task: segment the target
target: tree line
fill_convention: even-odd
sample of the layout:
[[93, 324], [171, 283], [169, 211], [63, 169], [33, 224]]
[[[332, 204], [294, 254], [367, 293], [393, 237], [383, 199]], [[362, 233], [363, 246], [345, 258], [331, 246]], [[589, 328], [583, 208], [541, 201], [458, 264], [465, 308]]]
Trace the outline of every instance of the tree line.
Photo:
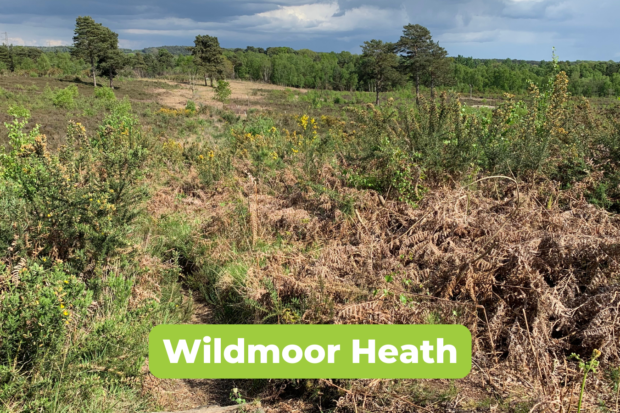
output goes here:
[[[72, 47], [43, 48], [54, 52], [45, 52], [34, 47], [12, 46], [0, 46], [0, 73], [14, 73], [34, 76], [89, 75], [97, 84], [97, 75], [107, 77], [112, 88], [114, 78], [120, 75], [131, 77], [154, 77], [172, 75], [203, 76], [206, 83], [215, 79], [234, 78], [272, 83], [284, 86], [345, 91], [375, 91], [377, 103], [381, 92], [410, 86], [418, 97], [422, 88], [428, 88], [433, 96], [437, 87], [448, 88], [465, 94], [497, 92], [524, 93], [532, 82], [538, 84], [546, 80], [553, 67], [553, 62], [531, 62], [511, 60], [476, 59], [462, 56], [448, 57], [448, 52], [433, 39], [429, 30], [418, 24], [406, 24], [399, 40], [393, 43], [372, 39], [361, 45], [361, 54], [316, 52], [308, 49], [296, 50], [286, 47], [223, 49], [216, 36], [202, 35], [197, 36], [192, 47], [172, 46], [145, 49], [139, 53], [118, 47], [118, 35], [108, 28], [86, 16], [77, 18]], [[579, 61], [575, 62], [558, 62], [559, 67], [569, 76], [569, 91], [574, 95], [593, 96], [620, 96], [620, 63]]]

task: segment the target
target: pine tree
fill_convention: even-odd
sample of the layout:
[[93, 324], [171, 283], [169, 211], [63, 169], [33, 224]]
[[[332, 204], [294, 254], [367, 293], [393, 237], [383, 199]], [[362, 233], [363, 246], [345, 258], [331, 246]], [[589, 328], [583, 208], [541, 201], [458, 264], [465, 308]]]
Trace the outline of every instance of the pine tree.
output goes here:
[[428, 64], [426, 68], [428, 77], [428, 81], [431, 91], [431, 97], [434, 98], [435, 96], [434, 90], [435, 86], [446, 83], [451, 80], [450, 63], [449, 59], [447, 57], [447, 51], [436, 42], [431, 42], [429, 49], [429, 53]]
[[198, 35], [194, 41], [195, 47], [191, 48], [192, 54], [194, 57], [195, 64], [203, 69], [205, 78], [205, 87], [207, 84], [207, 75], [211, 80], [211, 85], [213, 88], [213, 79], [216, 73], [218, 73], [223, 62], [224, 57], [217, 37], [206, 35]]
[[432, 39], [430, 31], [426, 28], [418, 24], [415, 25], [409, 24], [403, 27], [403, 34], [396, 45], [397, 51], [405, 55], [405, 69], [413, 77], [415, 84], [416, 100], [419, 104], [419, 88], [421, 80], [421, 76], [425, 73], [428, 67], [430, 58], [429, 54], [431, 49]]
[[96, 66], [100, 58], [111, 49], [118, 49], [118, 35], [99, 23], [96, 23], [90, 16], [80, 17], [76, 18], [76, 25], [73, 38], [74, 46], [72, 52], [73, 56], [84, 59], [90, 63], [93, 79], [93, 83], [96, 88]]
[[399, 74], [397, 70], [398, 64], [398, 57], [395, 53], [395, 48], [393, 43], [385, 43], [380, 40], [365, 41], [362, 47], [362, 69], [366, 76], [374, 81], [376, 96], [376, 104], [379, 105], [379, 96], [380, 92], [387, 90], [388, 87], [398, 82], [400, 78]]
[[160, 48], [158, 51], [157, 61], [162, 75], [168, 69], [172, 68], [174, 65], [174, 56], [166, 49]]
[[115, 49], [110, 49], [104, 54], [100, 58], [98, 63], [98, 67], [100, 70], [102, 75], [109, 77], [109, 87], [113, 89], [113, 79], [118, 75], [119, 71], [123, 69], [127, 64], [127, 59], [125, 55], [117, 48]]

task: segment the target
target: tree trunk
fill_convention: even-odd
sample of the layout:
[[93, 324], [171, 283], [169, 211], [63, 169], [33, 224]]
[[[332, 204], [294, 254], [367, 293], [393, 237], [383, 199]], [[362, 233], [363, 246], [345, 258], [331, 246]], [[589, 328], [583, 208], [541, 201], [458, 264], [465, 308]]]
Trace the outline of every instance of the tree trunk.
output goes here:
[[379, 89], [378, 85], [375, 85], [376, 97], [376, 101], [375, 106], [378, 106], [379, 104], [379, 95], [380, 91], [379, 93], [380, 87]]
[[96, 78], [96, 74], [94, 58], [95, 57], [91, 58], [91, 68], [93, 79], [95, 89], [97, 87]]
[[473, 93], [473, 89], [472, 84], [469, 84], [470, 90], [470, 99], [472, 99]]
[[435, 78], [431, 77], [431, 81], [430, 85], [431, 91], [431, 99], [433, 99], [435, 98], [434, 87], [434, 79]]
[[415, 84], [416, 94], [416, 104], [419, 105], [419, 89], [420, 81], [419, 72], [416, 72]]
[[207, 79], [207, 75], [206, 73], [204, 74], [205, 86], [208, 86]]
[[213, 85], [213, 75], [210, 75], [210, 83], [211, 87], [215, 87]]
[[109, 80], [110, 88], [113, 89], [114, 89], [113, 84], [113, 76], [111, 75], [109, 76]]

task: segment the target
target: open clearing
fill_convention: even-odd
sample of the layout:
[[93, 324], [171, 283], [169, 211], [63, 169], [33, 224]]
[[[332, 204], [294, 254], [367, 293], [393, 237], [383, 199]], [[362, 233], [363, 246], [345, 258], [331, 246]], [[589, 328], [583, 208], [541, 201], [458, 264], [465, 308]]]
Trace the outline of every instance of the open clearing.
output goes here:
[[[215, 99], [214, 89], [209, 86], [204, 86], [204, 82], [199, 82], [194, 87], [194, 92], [188, 83], [180, 83], [172, 81], [167, 81], [170, 85], [174, 85], [175, 89], [169, 89], [155, 88], [151, 90], [157, 95], [157, 102], [163, 106], [175, 109], [180, 109], [185, 108], [186, 103], [191, 99], [198, 105], [200, 104], [220, 109], [224, 108], [232, 111], [238, 114], [246, 114], [248, 109], [265, 109], [266, 106], [264, 96], [265, 92], [276, 91], [294, 90], [300, 93], [305, 93], [307, 89], [288, 88], [270, 84], [236, 80], [229, 80], [231, 91], [230, 101], [236, 102], [232, 104], [223, 104]], [[147, 82], [150, 80], [143, 80]]]

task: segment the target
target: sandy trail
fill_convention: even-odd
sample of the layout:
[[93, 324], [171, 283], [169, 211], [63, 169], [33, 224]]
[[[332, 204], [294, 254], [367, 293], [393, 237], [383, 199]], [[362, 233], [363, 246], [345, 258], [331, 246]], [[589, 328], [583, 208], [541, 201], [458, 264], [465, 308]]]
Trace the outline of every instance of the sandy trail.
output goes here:
[[160, 88], [155, 88], [151, 91], [157, 95], [157, 101], [160, 105], [171, 108], [178, 109], [184, 108], [188, 100], [192, 100], [198, 105], [202, 104], [208, 106], [215, 107], [220, 109], [225, 108], [233, 111], [237, 114], [245, 114], [249, 108], [255, 108], [264, 109], [263, 105], [264, 101], [263, 91], [293, 89], [305, 93], [307, 89], [302, 89], [288, 88], [276, 85], [256, 82], [236, 80], [229, 80], [231, 91], [230, 101], [235, 102], [245, 102], [245, 104], [223, 104], [215, 99], [215, 94], [214, 89], [201, 83], [195, 86], [193, 92], [189, 84], [172, 81], [157, 80], [160, 82], [165, 82], [172, 85], [178, 86], [178, 88], [172, 90]]

